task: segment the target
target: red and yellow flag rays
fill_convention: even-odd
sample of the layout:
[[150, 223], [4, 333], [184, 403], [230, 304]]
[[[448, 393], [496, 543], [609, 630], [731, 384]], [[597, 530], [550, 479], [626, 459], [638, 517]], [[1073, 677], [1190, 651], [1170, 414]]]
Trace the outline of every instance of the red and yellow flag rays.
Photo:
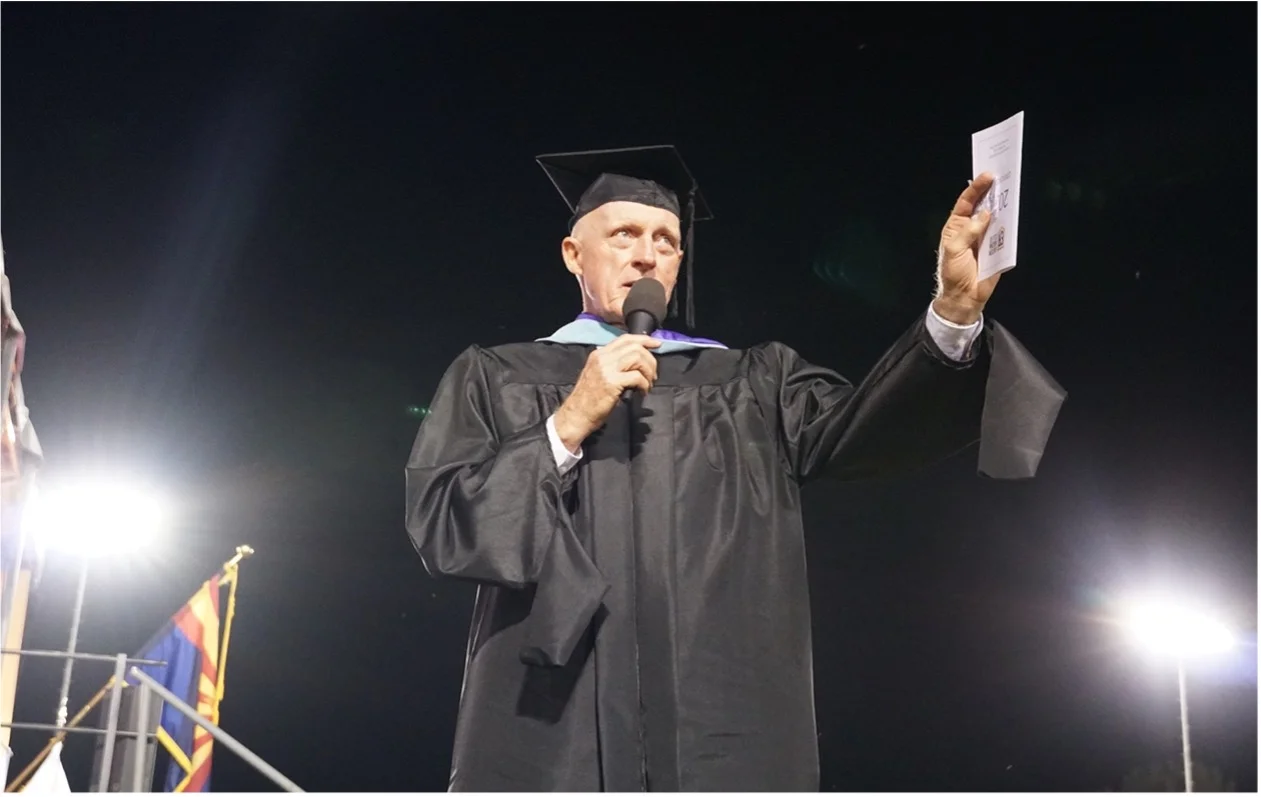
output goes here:
[[[196, 711], [217, 726], [224, 689], [224, 678], [227, 649], [235, 606], [238, 568], [232, 563], [221, 576], [212, 577], [172, 619], [179, 631], [200, 650], [200, 670], [197, 676], [196, 697]], [[158, 732], [158, 739], [187, 774], [175, 788], [174, 792], [197, 792], [207, 790], [213, 751], [213, 737], [199, 725], [193, 727], [191, 752], [187, 754], [163, 729]], [[225, 584], [229, 586], [229, 595], [223, 621], [223, 633], [220, 641], [219, 591]]]

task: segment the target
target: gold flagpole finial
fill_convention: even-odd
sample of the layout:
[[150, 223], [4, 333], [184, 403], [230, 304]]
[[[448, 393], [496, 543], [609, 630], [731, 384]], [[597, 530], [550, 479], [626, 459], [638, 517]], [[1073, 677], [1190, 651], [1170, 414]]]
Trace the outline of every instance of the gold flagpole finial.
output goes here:
[[241, 545], [236, 548], [235, 554], [223, 567], [223, 571], [227, 571], [231, 569], [244, 559], [252, 556], [255, 552], [251, 546], [247, 545]]

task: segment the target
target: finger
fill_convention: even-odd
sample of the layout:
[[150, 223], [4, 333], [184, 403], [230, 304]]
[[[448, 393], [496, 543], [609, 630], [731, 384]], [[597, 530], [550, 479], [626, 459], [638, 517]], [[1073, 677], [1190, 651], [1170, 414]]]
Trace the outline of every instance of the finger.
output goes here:
[[606, 345], [606, 348], [623, 348], [631, 346], [645, 346], [648, 341], [656, 340], [650, 336], [627, 333], [627, 334], [618, 335], [613, 341]]
[[624, 390], [628, 388], [648, 392], [651, 388], [651, 381], [643, 374], [638, 369], [619, 373], [613, 382], [619, 389]]
[[994, 175], [987, 172], [981, 174], [969, 184], [960, 195], [950, 215], [961, 216], [971, 216], [980, 202], [992, 186], [994, 182]]
[[618, 337], [618, 342], [625, 341], [624, 345], [637, 345], [646, 348], [654, 349], [660, 346], [662, 341], [656, 338], [646, 335], [626, 334]]
[[658, 362], [655, 356], [654, 356], [646, 350], [640, 349], [637, 353], [637, 363], [636, 367], [649, 378], [650, 382], [655, 383], [658, 373]]
[[644, 348], [628, 350], [617, 360], [617, 370], [624, 372], [638, 370], [654, 382], [657, 374], [657, 365], [656, 358]]
[[968, 228], [968, 232], [973, 242], [978, 242], [984, 239], [987, 230], [992, 220], [991, 214], [987, 211], [981, 211], [977, 216], [969, 221]]
[[642, 351], [658, 348], [662, 342], [648, 336], [625, 334], [619, 336], [613, 341], [599, 349], [603, 358], [611, 358], [620, 363], [626, 352], [635, 350]]
[[655, 368], [651, 364], [641, 363], [636, 363], [626, 372], [629, 373], [641, 374], [649, 385], [655, 384], [656, 378]]
[[607, 356], [621, 368], [625, 367], [630, 363], [640, 358], [653, 358], [652, 353], [645, 347], [632, 342], [632, 343], [614, 349], [612, 343], [606, 348]]
[[[615, 363], [603, 373], [603, 378], [606, 383], [621, 389], [625, 388], [638, 379], [643, 379], [648, 386], [656, 382], [656, 365], [655, 361], [632, 358], [625, 361]], [[645, 357], [652, 357], [645, 353]]]
[[[650, 350], [660, 345], [660, 341], [642, 336], [637, 336], [641, 340], [634, 340], [612, 352], [620, 366], [624, 366], [635, 359], [642, 358], [645, 362], [656, 359]], [[643, 345], [640, 341], [648, 341], [655, 345]], [[623, 336], [624, 339], [632, 336]]]
[[647, 350], [641, 343], [632, 339], [631, 335], [624, 335], [597, 349], [593, 354], [600, 362], [617, 370], [624, 370], [626, 363], [633, 357], [635, 352], [646, 352]]
[[992, 218], [988, 211], [982, 211], [974, 218], [953, 218], [944, 231], [942, 243], [944, 254], [947, 258], [954, 258], [970, 250], [975, 252], [984, 237]]

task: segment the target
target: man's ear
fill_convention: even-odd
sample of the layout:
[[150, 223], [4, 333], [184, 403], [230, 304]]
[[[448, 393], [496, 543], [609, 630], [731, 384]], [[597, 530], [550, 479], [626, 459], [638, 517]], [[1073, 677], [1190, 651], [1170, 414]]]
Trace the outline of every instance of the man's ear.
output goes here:
[[582, 273], [582, 269], [579, 261], [579, 257], [581, 250], [581, 244], [574, 236], [568, 236], [561, 243], [562, 257], [569, 272], [576, 276], [581, 277]]

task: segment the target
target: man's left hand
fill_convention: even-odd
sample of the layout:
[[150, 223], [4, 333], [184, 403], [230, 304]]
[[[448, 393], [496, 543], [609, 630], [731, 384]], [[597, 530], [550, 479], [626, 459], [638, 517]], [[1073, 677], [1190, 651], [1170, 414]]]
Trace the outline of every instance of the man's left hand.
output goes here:
[[978, 280], [978, 260], [979, 248], [990, 222], [990, 213], [983, 211], [973, 218], [973, 212], [994, 183], [994, 175], [984, 172], [973, 180], [958, 198], [943, 229], [938, 254], [938, 288], [932, 307], [942, 319], [964, 326], [972, 325], [979, 319], [1002, 274], [996, 274], [984, 280]]

